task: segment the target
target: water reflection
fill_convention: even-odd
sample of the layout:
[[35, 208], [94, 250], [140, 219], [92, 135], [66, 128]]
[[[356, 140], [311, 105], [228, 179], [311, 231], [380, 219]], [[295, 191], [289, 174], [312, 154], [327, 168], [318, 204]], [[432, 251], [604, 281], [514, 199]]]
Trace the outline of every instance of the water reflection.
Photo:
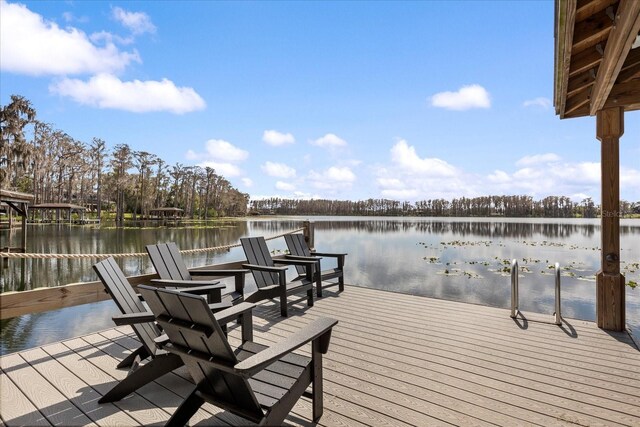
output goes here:
[[[553, 223], [522, 219], [517, 220], [526, 222], [510, 222], [486, 221], [482, 219], [471, 221], [457, 218], [439, 220], [427, 219], [384, 219], [332, 220], [323, 220], [316, 223], [316, 230], [335, 230], [364, 231], [368, 233], [381, 233], [414, 231], [420, 233], [450, 233], [463, 237], [468, 236], [479, 237], [525, 238], [537, 235], [550, 238], [570, 238], [575, 234], [590, 237], [600, 230], [599, 224], [586, 222], [580, 223]], [[265, 233], [278, 231], [283, 228], [293, 228], [302, 226], [302, 221], [292, 220], [281, 220], [277, 221], [252, 221], [252, 227]], [[620, 230], [621, 235], [632, 234], [640, 234], [640, 226], [621, 225]]]
[[[41, 225], [29, 226], [27, 252], [40, 253], [68, 253], [75, 254], [98, 253], [136, 253], [145, 252], [144, 247], [149, 244], [173, 241], [182, 249], [213, 247], [235, 243], [248, 232], [248, 224], [244, 221], [233, 221], [214, 228], [161, 228], [135, 229], [102, 229], [90, 227], [61, 225]], [[71, 283], [98, 280], [91, 267], [97, 261], [93, 259], [38, 259], [16, 260], [10, 259], [8, 268], [2, 269], [0, 280], [0, 292], [9, 291], [27, 290], [39, 287], [59, 286]], [[127, 275], [148, 273], [154, 271], [147, 256], [118, 259], [120, 265]], [[21, 236], [14, 232], [7, 236], [14, 245]], [[201, 256], [203, 262], [214, 257]]]
[[[319, 217], [310, 219], [315, 222], [317, 250], [348, 252], [345, 276], [346, 283], [398, 292], [508, 308], [510, 300], [509, 277], [504, 269], [510, 259], [517, 258], [522, 268], [520, 294], [522, 310], [552, 314], [554, 302], [554, 271], [549, 268], [556, 261], [562, 264], [563, 297], [562, 308], [565, 317], [593, 320], [595, 316], [595, 273], [599, 266], [600, 227], [597, 220], [418, 218], [353, 218]], [[74, 226], [30, 226], [29, 252], [58, 253], [102, 253], [143, 252], [146, 244], [174, 241], [182, 248], [201, 248], [237, 243], [240, 237], [251, 235], [270, 236], [301, 227], [305, 218], [283, 217], [234, 221], [217, 228], [184, 228], [105, 230]], [[2, 340], [1, 352], [12, 351], [101, 329], [112, 326], [110, 318], [116, 310], [109, 301], [5, 320], [0, 323]], [[11, 260], [7, 269], [3, 269], [0, 284], [3, 290], [20, 290], [96, 279], [91, 267], [95, 259], [81, 260]], [[621, 224], [621, 264], [627, 280], [640, 281], [640, 247], [637, 243], [640, 232], [640, 221], [623, 220]], [[240, 248], [227, 251], [201, 253], [184, 257], [190, 266], [244, 259]], [[627, 288], [627, 313], [629, 325], [636, 330], [640, 329], [640, 289]], [[152, 267], [146, 256], [119, 260], [127, 275], [152, 272]], [[276, 251], [285, 249], [284, 239], [268, 241], [269, 248]], [[9, 239], [20, 239], [15, 232]]]

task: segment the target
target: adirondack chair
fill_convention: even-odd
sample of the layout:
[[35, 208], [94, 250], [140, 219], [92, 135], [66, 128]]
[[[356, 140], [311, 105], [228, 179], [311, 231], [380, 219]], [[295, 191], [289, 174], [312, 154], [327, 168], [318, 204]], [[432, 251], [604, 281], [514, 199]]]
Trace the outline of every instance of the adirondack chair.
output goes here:
[[[313, 422], [317, 422], [323, 413], [322, 355], [327, 353], [332, 329], [338, 322], [329, 318], [320, 318], [270, 348], [250, 341], [244, 343], [234, 351], [202, 297], [170, 290], [141, 285], [139, 287], [156, 319], [170, 339], [160, 345], [163, 350], [182, 359], [188, 368], [196, 386], [170, 418], [166, 426], [184, 426], [205, 401], [260, 425], [276, 426], [282, 423], [299, 398], [304, 395], [312, 399]], [[311, 357], [290, 353], [311, 341]], [[312, 385], [312, 393], [306, 392], [308, 385]]]
[[[281, 316], [288, 317], [287, 296], [307, 291], [307, 306], [313, 306], [313, 284], [314, 268], [317, 264], [317, 260], [307, 260], [273, 259], [263, 237], [248, 237], [240, 239], [248, 264], [243, 264], [243, 267], [249, 269], [252, 273], [257, 286], [257, 291], [245, 297], [246, 302], [254, 302], [279, 297]], [[290, 265], [301, 265], [305, 267], [306, 275], [302, 280], [287, 282], [286, 273], [288, 267], [275, 265], [276, 263]]]
[[[322, 298], [322, 289], [338, 285], [340, 292], [344, 291], [344, 264], [347, 253], [321, 253], [310, 250], [306, 242], [303, 234], [297, 233], [284, 235], [284, 238], [290, 253], [293, 256], [303, 257], [307, 258], [312, 257], [318, 257], [318, 264], [315, 270], [315, 274], [320, 276], [319, 284], [317, 287], [317, 296]], [[337, 259], [337, 268], [328, 269], [323, 271], [320, 264], [320, 257], [332, 257]], [[295, 266], [300, 278], [307, 274], [302, 266]], [[323, 285], [323, 281], [329, 281], [337, 278], [337, 282]]]
[[173, 287], [183, 286], [187, 287], [194, 286], [193, 280], [193, 276], [224, 277], [234, 276], [235, 280], [235, 290], [222, 296], [222, 301], [229, 301], [233, 304], [237, 304], [244, 301], [244, 294], [245, 274], [250, 271], [242, 269], [210, 270], [188, 269], [175, 243], [171, 242], [145, 246], [146, 250], [156, 271], [160, 277], [160, 280], [156, 279], [151, 282], [160, 285], [168, 281]]
[[[142, 345], [119, 363], [117, 368], [131, 367], [129, 375], [100, 399], [100, 403], [110, 402], [119, 400], [144, 385], [182, 365], [182, 360], [177, 356], [158, 349], [156, 343], [167, 338], [161, 334], [160, 328], [154, 323], [155, 319], [152, 313], [143, 305], [141, 297], [136, 294], [114, 259], [111, 257], [94, 265], [94, 270], [123, 315], [112, 318], [117, 325], [131, 325]], [[252, 311], [254, 304], [242, 303], [232, 307], [230, 304], [225, 304], [226, 309], [220, 310], [221, 304], [212, 304], [207, 306], [208, 311], [219, 310], [214, 314], [216, 321], [226, 329], [226, 323], [239, 321], [242, 329], [242, 341], [251, 341], [253, 336]], [[190, 288], [181, 291], [197, 294], [208, 293], [211, 287], [219, 292], [222, 285], [210, 283], [206, 286]], [[147, 358], [151, 359], [143, 365], [139, 365], [140, 361]]]

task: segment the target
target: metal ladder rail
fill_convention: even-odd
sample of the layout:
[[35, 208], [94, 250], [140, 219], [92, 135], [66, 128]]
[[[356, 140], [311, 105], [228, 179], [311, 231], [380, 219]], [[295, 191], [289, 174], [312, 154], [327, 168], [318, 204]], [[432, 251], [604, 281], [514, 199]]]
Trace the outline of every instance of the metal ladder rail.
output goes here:
[[[516, 318], [519, 311], [519, 279], [518, 275], [519, 269], [517, 260], [513, 259], [511, 263], [511, 311], [510, 318]], [[560, 264], [556, 262], [555, 265], [555, 303], [554, 322], [557, 326], [562, 324], [561, 309], [561, 277]]]

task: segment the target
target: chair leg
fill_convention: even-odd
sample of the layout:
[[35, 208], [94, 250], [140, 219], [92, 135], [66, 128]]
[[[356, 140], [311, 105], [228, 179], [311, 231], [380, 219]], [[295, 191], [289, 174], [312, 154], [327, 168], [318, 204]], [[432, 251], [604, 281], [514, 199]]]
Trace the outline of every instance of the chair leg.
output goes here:
[[101, 403], [105, 403], [119, 400], [143, 386], [163, 375], [183, 365], [183, 363], [179, 356], [172, 354], [167, 354], [158, 356], [131, 373], [114, 387], [97, 402]]
[[284, 317], [288, 317], [287, 297], [286, 298], [286, 295], [280, 297], [280, 302], [281, 316]]
[[118, 362], [117, 368], [131, 367], [133, 363], [137, 356], [140, 356], [141, 360], [145, 359], [151, 355], [149, 353], [144, 346], [140, 346], [140, 347], [130, 354], [123, 360], [119, 364]]
[[344, 285], [345, 287], [344, 280], [344, 276], [343, 274], [339, 276], [338, 280], [339, 288], [339, 292], [343, 292], [344, 290]]
[[316, 281], [317, 297], [322, 297], [322, 281], [321, 276], [319, 268], [318, 271], [316, 273]]
[[317, 339], [312, 342], [312, 412], [313, 422], [318, 422], [323, 413], [323, 383], [322, 360], [322, 354], [320, 350], [320, 343]]
[[313, 296], [313, 289], [309, 289], [307, 292], [307, 303], [309, 307], [312, 307], [314, 305]]
[[189, 394], [189, 395], [180, 405], [165, 425], [165, 427], [182, 427], [186, 425], [190, 419], [198, 410], [204, 402], [204, 400], [196, 388]]
[[242, 342], [244, 343], [248, 341], [253, 341], [253, 330], [252, 311], [248, 311], [239, 316], [238, 322], [239, 322], [242, 330], [241, 334], [242, 338]]
[[284, 272], [280, 272], [279, 277], [279, 282], [280, 302], [281, 316], [288, 317], [287, 297], [286, 280], [286, 275]]

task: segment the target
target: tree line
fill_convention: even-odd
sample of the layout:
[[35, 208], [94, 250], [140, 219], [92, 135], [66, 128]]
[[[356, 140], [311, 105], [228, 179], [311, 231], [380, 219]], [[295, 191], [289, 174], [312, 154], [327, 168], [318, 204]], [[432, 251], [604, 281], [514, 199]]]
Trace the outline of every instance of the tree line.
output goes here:
[[[273, 198], [251, 201], [249, 214], [305, 215], [381, 216], [434, 216], [457, 217], [486, 217], [493, 216], [516, 217], [544, 217], [571, 218], [575, 217], [594, 218], [599, 214], [600, 206], [595, 204], [591, 198], [587, 198], [578, 203], [565, 196], [549, 196], [537, 201], [530, 196], [503, 196], [460, 197], [452, 200], [434, 199], [418, 201], [414, 203], [406, 201], [402, 202], [388, 199], [371, 199], [359, 201], [318, 199], [308, 200]], [[640, 214], [640, 202], [631, 203], [626, 201], [620, 201], [620, 215]]]
[[35, 203], [68, 203], [93, 207], [99, 218], [104, 208], [115, 208], [116, 223], [121, 225], [127, 212], [134, 218], [149, 215], [151, 209], [158, 207], [174, 207], [183, 209], [185, 217], [203, 219], [221, 216], [246, 216], [249, 195], [236, 189], [222, 176], [210, 167], [186, 166], [179, 163], [171, 165], [153, 153], [133, 150], [127, 143], [116, 144], [110, 151], [105, 141], [95, 137], [89, 142], [80, 141], [36, 118], [36, 110], [26, 98], [12, 94], [11, 101], [0, 109], [0, 180], [2, 188], [33, 194]]

